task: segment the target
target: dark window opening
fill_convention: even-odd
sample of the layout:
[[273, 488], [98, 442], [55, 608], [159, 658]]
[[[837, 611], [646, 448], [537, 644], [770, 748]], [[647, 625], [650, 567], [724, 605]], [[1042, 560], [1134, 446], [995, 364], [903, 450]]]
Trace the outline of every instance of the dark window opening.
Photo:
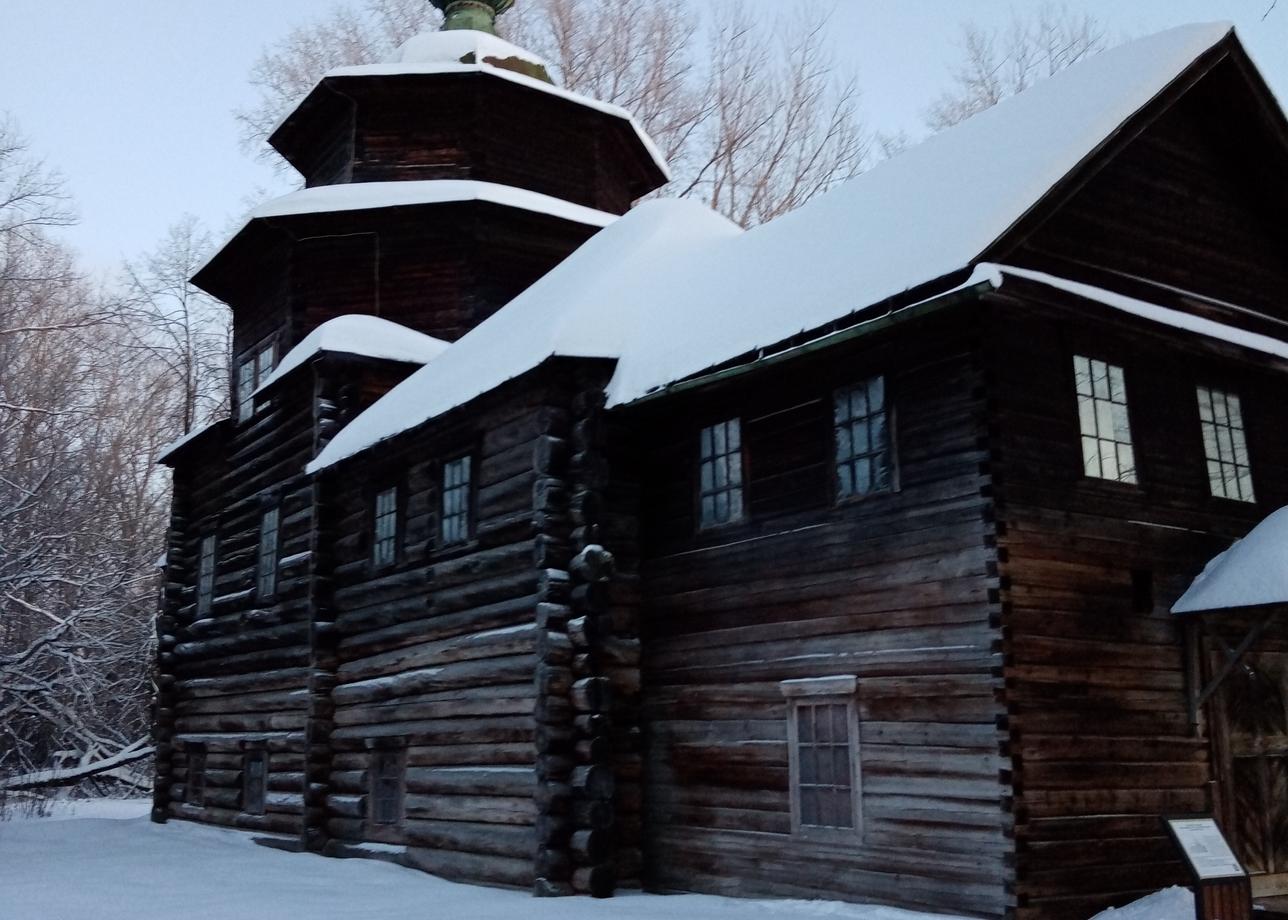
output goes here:
[[858, 497], [889, 490], [892, 482], [890, 437], [884, 378], [877, 376], [859, 384], [837, 391], [834, 396], [834, 423], [836, 458], [836, 486], [838, 498]]
[[375, 566], [380, 567], [392, 565], [397, 560], [398, 528], [398, 487], [391, 487], [378, 493], [375, 499], [373, 524], [374, 530], [374, 537], [372, 553], [372, 561]]
[[261, 521], [257, 565], [257, 593], [260, 598], [270, 597], [276, 590], [279, 548], [280, 508], [274, 507], [263, 514]]
[[850, 726], [852, 709], [849, 703], [832, 700], [815, 702], [811, 700], [795, 704], [797, 779], [795, 792], [801, 828], [820, 828], [850, 830], [855, 827], [853, 763]]
[[268, 754], [266, 750], [262, 749], [248, 752], [245, 757], [243, 780], [243, 811], [248, 814], [261, 815], [265, 813], [268, 764]]
[[370, 780], [369, 816], [372, 823], [382, 825], [393, 825], [402, 820], [405, 767], [405, 759], [401, 751], [378, 751], [373, 755]]
[[203, 806], [205, 800], [206, 754], [204, 748], [189, 748], [187, 763], [187, 783], [185, 793], [185, 799], [187, 803], [196, 806]]
[[700, 435], [700, 479], [699, 492], [700, 524], [702, 529], [741, 521], [744, 513], [743, 494], [743, 464], [740, 419], [735, 418], [704, 428]]
[[444, 546], [465, 542], [470, 538], [471, 526], [471, 483], [472, 473], [470, 456], [444, 463], [441, 502], [440, 529], [442, 542]]
[[1141, 613], [1152, 613], [1155, 607], [1153, 571], [1145, 569], [1134, 569], [1131, 573], [1133, 608], [1134, 612]]
[[213, 534], [203, 537], [200, 544], [197, 589], [197, 614], [201, 617], [207, 616], [210, 612], [213, 601], [215, 584], [216, 562], [216, 538]]

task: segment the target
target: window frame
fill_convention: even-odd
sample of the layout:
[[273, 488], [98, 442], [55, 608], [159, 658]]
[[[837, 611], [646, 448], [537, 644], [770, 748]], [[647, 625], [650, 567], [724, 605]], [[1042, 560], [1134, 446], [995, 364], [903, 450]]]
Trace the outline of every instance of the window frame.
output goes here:
[[238, 422], [245, 422], [253, 418], [256, 409], [253, 395], [270, 377], [277, 362], [277, 349], [275, 339], [270, 338], [244, 353], [244, 357], [237, 363], [235, 383], [236, 409]]
[[[786, 702], [787, 740], [789, 767], [789, 795], [792, 835], [804, 838], [845, 843], [858, 843], [864, 834], [864, 821], [862, 805], [862, 771], [857, 698], [858, 680], [855, 675], [781, 681], [779, 686]], [[844, 706], [846, 710], [850, 803], [851, 827], [829, 826], [803, 823], [802, 816], [799, 718], [802, 707]]]
[[[1235, 389], [1206, 382], [1196, 382], [1195, 387], [1196, 410], [1198, 414], [1203, 473], [1208, 483], [1208, 496], [1213, 499], [1247, 505], [1257, 505], [1257, 492], [1254, 476], [1243, 397]], [[1224, 467], [1233, 467], [1235, 474], [1234, 484], [1239, 495], [1218, 494], [1212, 472], [1215, 463], [1224, 483]], [[1226, 411], [1226, 425], [1216, 421], [1216, 405], [1213, 397], [1218, 395], [1223, 399]], [[1221, 430], [1229, 431], [1231, 460], [1222, 459]], [[1207, 430], [1210, 425], [1213, 429], [1217, 456], [1209, 455]], [[1232, 400], [1240, 423], [1237, 427], [1229, 423]], [[1204, 419], [1204, 392], [1208, 397], [1210, 419]], [[1238, 460], [1239, 449], [1236, 440], [1241, 441], [1244, 463]], [[1241, 470], [1246, 475], [1247, 493], [1243, 493]]]
[[[437, 538], [439, 549], [450, 549], [469, 544], [475, 537], [477, 479], [475, 458], [473, 452], [467, 452], [443, 461], [440, 468], [439, 479]], [[464, 518], [464, 532], [449, 540], [446, 529], [449, 516], [446, 506], [449, 491], [458, 492], [464, 490], [464, 503], [462, 509], [449, 515], [452, 519]], [[449, 469], [460, 463], [464, 463], [466, 476], [463, 486], [459, 484], [449, 487], [447, 481]]]
[[[195, 588], [196, 615], [198, 619], [206, 618], [212, 611], [215, 594], [218, 566], [218, 535], [212, 531], [207, 531], [200, 536], [198, 542], [198, 555], [197, 576]], [[209, 559], [209, 572], [205, 569]]]
[[[1114, 359], [1093, 356], [1091, 349], [1072, 352], [1072, 385], [1080, 476], [1082, 480], [1139, 490], [1142, 486], [1142, 466], [1132, 409], [1131, 390], [1127, 383], [1128, 373], [1124, 363], [1115, 363]], [[1117, 429], [1112, 430], [1112, 437], [1101, 437], [1099, 405], [1103, 403], [1110, 406], [1110, 425], [1114, 424], [1112, 406], [1120, 406], [1125, 420], [1128, 441], [1117, 440]], [[1105, 365], [1109, 397], [1096, 396], [1095, 364]], [[1114, 464], [1120, 470], [1117, 476], [1106, 476], [1102, 443], [1114, 445]], [[1131, 479], [1122, 477], [1120, 449], [1123, 445], [1131, 451]], [[1079, 386], [1080, 361], [1086, 361], [1091, 392], [1084, 395]], [[1098, 474], [1088, 470], [1087, 440], [1095, 443]], [[1122, 401], [1114, 399], [1113, 371], [1117, 371], [1121, 379]], [[1084, 400], [1090, 400], [1090, 412], [1093, 429], [1091, 433], [1086, 430], [1084, 416]]]
[[[368, 776], [367, 805], [366, 823], [374, 827], [399, 827], [405, 818], [406, 780], [407, 764], [406, 750], [402, 748], [375, 747], [371, 752]], [[394, 775], [390, 777], [383, 775], [382, 765], [392, 764]], [[381, 803], [389, 805], [392, 811], [387, 820], [381, 811]], [[387, 797], [383, 794], [390, 792], [389, 786], [381, 783], [392, 781], [392, 791]]]
[[[742, 415], [732, 415], [699, 428], [697, 439], [697, 460], [694, 484], [696, 531], [703, 533], [739, 526], [750, 521], [748, 494], [750, 478]], [[714, 472], [716, 461], [737, 457], [738, 483], [733, 485], [731, 474], [724, 487], [705, 489], [703, 483], [703, 468], [710, 461], [713, 465], [713, 486], [715, 481]], [[735, 493], [739, 494], [737, 513], [724, 520], [707, 521], [704, 512], [705, 499], [711, 496], [714, 502], [719, 495]], [[724, 428], [725, 444], [728, 448], [730, 425], [736, 425], [738, 446], [719, 454], [715, 448], [715, 433], [717, 428]], [[712, 453], [706, 455], [704, 443], [707, 433], [711, 434]]]
[[[256, 555], [256, 597], [262, 600], [276, 597], [278, 583], [278, 566], [281, 548], [281, 506], [277, 502], [263, 509], [260, 518], [260, 524]], [[272, 546], [267, 550], [265, 546], [266, 524], [270, 517], [273, 519], [272, 538]]]
[[[833, 504], [842, 505], [864, 501], [882, 495], [894, 494], [900, 490], [895, 427], [896, 415], [891, 396], [889, 375], [883, 372], [869, 375], [864, 379], [847, 383], [833, 388], [831, 392], [831, 481]], [[865, 400], [870, 403], [870, 385], [877, 380], [881, 381], [883, 401], [881, 413], [884, 417], [884, 446], [882, 450], [853, 454], [843, 462], [840, 456], [840, 432], [843, 426], [837, 422], [837, 398], [843, 393], [849, 393], [861, 386], [865, 387]], [[854, 491], [849, 494], [842, 494], [840, 469], [843, 463], [852, 464], [863, 458], [875, 458], [884, 455], [886, 482], [884, 487], [867, 492]], [[857, 418], [851, 415], [845, 424], [852, 425]], [[863, 418], [869, 420], [874, 416], [870, 411]]]
[[[269, 752], [265, 746], [246, 748], [243, 758], [241, 808], [242, 813], [252, 815], [264, 815], [266, 811], [270, 765]], [[251, 785], [254, 778], [251, 768], [252, 763], [262, 763], [262, 771], [258, 776], [258, 787]]]
[[[404, 489], [400, 483], [389, 483], [372, 491], [368, 508], [371, 542], [368, 560], [372, 569], [377, 571], [391, 568], [397, 565], [402, 558]], [[380, 504], [382, 497], [393, 492], [392, 509], [386, 513], [382, 513]], [[393, 525], [392, 533], [387, 536], [381, 537], [381, 521], [392, 517]], [[381, 552], [381, 545], [389, 543], [390, 551], [387, 557]]]
[[205, 801], [207, 752], [205, 745], [189, 745], [186, 752], [187, 758], [187, 768], [184, 795], [184, 803], [197, 807], [205, 807]]

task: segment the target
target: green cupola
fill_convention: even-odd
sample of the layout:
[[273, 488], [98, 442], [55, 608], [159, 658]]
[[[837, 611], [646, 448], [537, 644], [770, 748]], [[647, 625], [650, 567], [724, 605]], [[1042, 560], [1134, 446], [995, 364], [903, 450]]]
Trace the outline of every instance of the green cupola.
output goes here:
[[495, 35], [495, 18], [510, 9], [514, 5], [514, 0], [431, 0], [433, 5], [444, 12], [443, 30], [473, 30]]

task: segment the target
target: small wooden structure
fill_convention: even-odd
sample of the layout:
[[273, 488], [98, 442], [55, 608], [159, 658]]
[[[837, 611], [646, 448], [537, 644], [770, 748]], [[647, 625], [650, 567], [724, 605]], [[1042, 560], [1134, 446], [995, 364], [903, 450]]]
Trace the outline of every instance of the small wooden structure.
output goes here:
[[[783, 334], [737, 355], [752, 304], [687, 301], [691, 287], [666, 283], [672, 265], [759, 245], [740, 271], [773, 283], [801, 272], [859, 289], [852, 265], [892, 233], [917, 253], [931, 228], [865, 206], [836, 224], [836, 202], [741, 236], [714, 217], [658, 202], [616, 219], [667, 177], [655, 149], [627, 114], [550, 86], [531, 54], [469, 30], [413, 40], [394, 62], [331, 73], [272, 137], [309, 187], [261, 210], [195, 279], [234, 308], [235, 416], [187, 439], [166, 455], [175, 483], [158, 659], [156, 820], [193, 819], [290, 837], [318, 853], [384, 856], [459, 880], [604, 896], [621, 887], [869, 901], [987, 918], [1077, 920], [1186, 877], [1159, 816], [1215, 810], [1252, 872], [1274, 878], [1288, 844], [1259, 823], [1287, 758], [1248, 759], [1233, 682], [1202, 692], [1246, 635], [1237, 615], [1190, 628], [1167, 610], [1209, 558], [1288, 500], [1288, 220], [1288, 125], [1232, 32], [1196, 26], [1112, 51], [1052, 80], [1051, 105], [1001, 107], [982, 124], [935, 140], [953, 159], [904, 184], [907, 211], [923, 214], [925, 189], [996, 182], [999, 157], [1030, 179], [963, 215], [964, 260], [864, 304], [814, 283], [807, 302], [777, 303]], [[644, 396], [611, 403], [619, 369], [653, 325], [678, 314], [713, 332], [670, 339], [686, 354], [698, 338], [717, 355]], [[355, 341], [307, 350], [308, 334], [349, 313], [383, 318], [447, 345], [438, 357]], [[613, 266], [583, 258], [599, 242], [651, 254], [631, 285], [674, 300], [631, 315]], [[1053, 107], [1085, 127], [1076, 158], [1027, 143]], [[539, 357], [471, 390], [477, 369], [512, 360], [536, 340]], [[1273, 622], [1244, 654], [1288, 655], [1288, 633]], [[923, 162], [921, 154], [855, 181], [869, 191]], [[333, 446], [373, 430], [381, 436], [323, 464]], [[1000, 221], [1001, 237], [981, 243], [974, 219]], [[1160, 91], [1125, 105], [1147, 73]], [[812, 264], [780, 262], [803, 247]]]
[[1163, 819], [1170, 836], [1185, 858], [1195, 892], [1196, 920], [1251, 920], [1253, 909], [1250, 882], [1247, 873], [1238, 861], [1214, 819], [1204, 814]]

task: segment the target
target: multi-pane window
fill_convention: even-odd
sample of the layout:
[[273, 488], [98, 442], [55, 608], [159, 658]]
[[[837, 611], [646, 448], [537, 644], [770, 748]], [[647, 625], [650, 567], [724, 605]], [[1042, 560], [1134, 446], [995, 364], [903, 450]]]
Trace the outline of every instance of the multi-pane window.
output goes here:
[[241, 422], [248, 419], [254, 414], [254, 403], [253, 394], [255, 389], [267, 381], [272, 372], [275, 362], [275, 346], [271, 343], [263, 346], [257, 351], [239, 364], [237, 372], [237, 391], [238, 417]]
[[401, 751], [378, 751], [373, 754], [370, 779], [369, 818], [373, 824], [391, 825], [401, 821], [403, 808], [404, 770], [404, 757]]
[[375, 499], [373, 524], [374, 534], [372, 553], [372, 561], [377, 566], [385, 566], [393, 564], [397, 557], [398, 531], [398, 487], [390, 487], [378, 493]]
[[216, 563], [216, 536], [212, 534], [203, 537], [200, 543], [197, 586], [197, 612], [199, 616], [209, 615], [214, 595]]
[[243, 774], [243, 800], [242, 810], [249, 814], [264, 814], [267, 784], [268, 762], [268, 752], [264, 749], [257, 749], [246, 752]]
[[735, 418], [702, 429], [700, 436], [700, 468], [699, 501], [701, 526], [705, 528], [740, 521], [743, 516], [743, 462], [740, 419]]
[[463, 457], [444, 464], [441, 498], [440, 521], [441, 542], [444, 546], [465, 542], [470, 537], [471, 497], [471, 458]]
[[854, 833], [860, 826], [857, 717], [854, 699], [855, 678], [828, 678], [820, 680], [788, 681], [781, 686], [788, 697], [788, 735], [793, 826], [798, 832]]
[[203, 807], [205, 799], [206, 752], [204, 747], [189, 747], [187, 758], [187, 782], [185, 792], [186, 803]]
[[891, 485], [891, 455], [884, 378], [877, 376], [856, 385], [839, 390], [834, 395], [835, 466], [837, 494], [839, 498], [862, 496], [887, 490]]
[[1084, 470], [1087, 476], [1135, 484], [1138, 479], [1128, 413], [1127, 397], [1123, 369], [1105, 362], [1083, 356], [1074, 356], [1074, 364]]
[[1239, 395], [1199, 385], [1197, 393], [1210, 488], [1213, 496], [1249, 502], [1255, 501], [1240, 399]]
[[271, 596], [276, 590], [279, 547], [280, 512], [279, 507], [273, 507], [264, 513], [261, 518], [257, 559], [257, 592], [260, 598]]

